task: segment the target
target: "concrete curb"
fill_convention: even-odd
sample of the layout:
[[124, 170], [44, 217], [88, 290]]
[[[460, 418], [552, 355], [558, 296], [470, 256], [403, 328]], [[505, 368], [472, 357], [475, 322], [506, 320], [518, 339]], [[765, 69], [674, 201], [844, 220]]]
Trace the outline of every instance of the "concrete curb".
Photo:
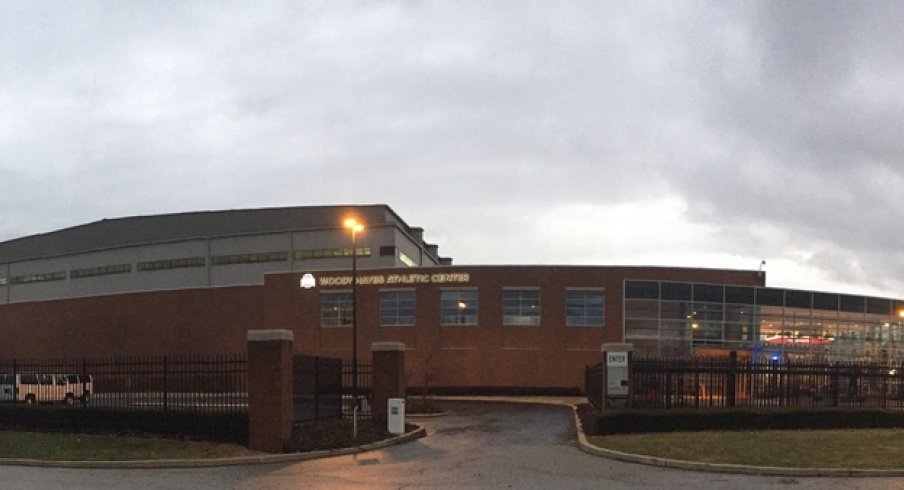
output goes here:
[[426, 419], [444, 417], [448, 415], [444, 412], [437, 413], [423, 413], [405, 414], [405, 419]]
[[0, 465], [52, 468], [116, 469], [163, 469], [219, 467], [245, 465], [290, 463], [337, 456], [355, 454], [379, 449], [415, 440], [427, 435], [424, 427], [417, 430], [381, 441], [361, 446], [331, 450], [327, 450], [298, 453], [253, 456], [229, 458], [185, 460], [146, 460], [124, 461], [50, 461], [26, 459], [0, 459]]

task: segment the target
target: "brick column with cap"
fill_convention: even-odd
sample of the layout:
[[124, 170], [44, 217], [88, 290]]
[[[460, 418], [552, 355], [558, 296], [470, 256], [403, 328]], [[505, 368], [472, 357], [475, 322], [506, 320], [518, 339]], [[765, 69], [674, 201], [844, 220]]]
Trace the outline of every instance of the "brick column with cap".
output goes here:
[[387, 415], [387, 403], [390, 398], [405, 398], [407, 387], [407, 382], [405, 374], [405, 344], [398, 342], [377, 342], [372, 344], [372, 354], [373, 372], [372, 376], [373, 398], [372, 413], [375, 420], [385, 420]]
[[272, 453], [281, 453], [291, 436], [293, 412], [293, 332], [288, 330], [249, 330], [247, 338], [248, 360], [247, 370], [248, 392], [249, 449]]

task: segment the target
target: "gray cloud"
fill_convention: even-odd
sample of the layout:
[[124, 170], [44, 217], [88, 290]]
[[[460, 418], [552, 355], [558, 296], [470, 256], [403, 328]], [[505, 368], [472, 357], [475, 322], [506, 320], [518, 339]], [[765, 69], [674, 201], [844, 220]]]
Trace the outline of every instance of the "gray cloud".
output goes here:
[[[544, 233], [530, 219], [550, 209], [651, 202], [676, 195], [689, 205], [682, 219], [711, 226], [720, 243], [699, 248], [752, 257], [806, 251], [810, 258], [800, 263], [841, 282], [892, 291], [904, 287], [896, 275], [904, 266], [896, 226], [903, 216], [896, 199], [904, 183], [904, 144], [899, 136], [904, 108], [904, 41], [896, 21], [904, 8], [895, 2], [622, 2], [364, 3], [127, 2], [66, 4], [33, 2], [0, 6], [0, 201], [11, 218], [0, 224], [1, 239], [107, 217], [186, 210], [325, 203], [386, 202], [440, 243], [445, 253], [480, 263], [483, 250]], [[569, 262], [575, 237], [555, 237], [548, 250], [561, 250], [562, 256], [533, 256], [533, 262]], [[771, 243], [762, 227], [779, 229], [785, 243]]]

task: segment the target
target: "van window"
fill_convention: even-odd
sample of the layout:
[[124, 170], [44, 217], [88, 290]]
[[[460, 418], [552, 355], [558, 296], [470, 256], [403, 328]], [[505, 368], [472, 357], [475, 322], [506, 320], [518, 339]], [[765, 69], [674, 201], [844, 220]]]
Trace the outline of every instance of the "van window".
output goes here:
[[0, 384], [2, 384], [11, 385], [15, 383], [15, 376], [10, 374], [3, 374], [5, 375], [0, 375]]
[[20, 376], [20, 380], [21, 384], [34, 384], [34, 385], [38, 384], [38, 376], [35, 374], [23, 374], [21, 375]]

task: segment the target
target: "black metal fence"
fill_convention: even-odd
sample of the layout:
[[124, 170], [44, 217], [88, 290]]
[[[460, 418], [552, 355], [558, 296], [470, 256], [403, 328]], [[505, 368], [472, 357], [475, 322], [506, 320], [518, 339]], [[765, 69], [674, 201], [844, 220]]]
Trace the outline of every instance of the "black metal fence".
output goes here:
[[247, 412], [247, 363], [244, 355], [229, 355], [130, 357], [35, 359], [0, 359], [0, 402], [13, 406], [32, 406], [47, 407], [58, 406], [95, 407], [160, 411], [181, 411], [207, 413]]
[[[834, 363], [778, 360], [738, 359], [733, 355], [728, 358], [677, 358], [633, 357], [630, 369], [630, 402], [632, 407], [701, 408], [745, 406], [763, 408], [796, 406], [817, 407], [863, 407], [893, 409], [904, 409], [904, 365], [873, 363]], [[593, 375], [602, 379], [601, 365], [600, 372]]]
[[597, 363], [599, 364], [585, 367], [585, 392], [588, 399], [596, 408], [601, 408], [603, 405], [603, 363]]
[[[162, 411], [215, 412], [247, 412], [247, 359], [243, 354], [229, 355], [27, 359], [0, 359], [0, 404], [11, 406], [59, 407], [64, 406]], [[353, 395], [353, 367], [349, 361], [318, 357], [296, 356], [294, 360], [294, 418], [299, 421], [334, 416], [351, 417], [355, 406]], [[360, 402], [359, 417], [369, 418], [372, 398], [372, 361], [359, 359], [357, 370], [357, 389]]]
[[[358, 417], [368, 419], [372, 416], [370, 408], [373, 400], [372, 385], [373, 368], [371, 360], [363, 361], [359, 359], [357, 363], [357, 389], [359, 401], [359, 405]], [[353, 390], [355, 375], [355, 370], [353, 364], [349, 361], [345, 361], [342, 366], [343, 386], [343, 394], [342, 415], [347, 418], [352, 417], [355, 406]]]
[[294, 356], [293, 361], [293, 399], [294, 403], [293, 417], [296, 422], [318, 419], [324, 417], [342, 417], [343, 369], [343, 363], [341, 359], [309, 356]]
[[[293, 416], [296, 422], [312, 420], [328, 417], [342, 417], [351, 418], [354, 413], [355, 404], [354, 391], [355, 368], [349, 360], [309, 356], [293, 356], [294, 384], [293, 390], [294, 408]], [[362, 419], [371, 418], [372, 388], [372, 362], [368, 360], [359, 360], [357, 364], [357, 391], [359, 403], [358, 417]]]

